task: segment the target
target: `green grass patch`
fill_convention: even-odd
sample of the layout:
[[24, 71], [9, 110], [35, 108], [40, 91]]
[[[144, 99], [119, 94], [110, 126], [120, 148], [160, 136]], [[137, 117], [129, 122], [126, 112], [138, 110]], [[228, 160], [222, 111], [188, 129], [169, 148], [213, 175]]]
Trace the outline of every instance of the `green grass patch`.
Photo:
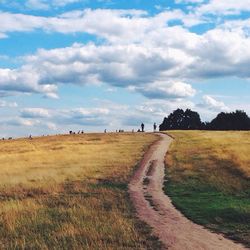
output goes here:
[[[229, 133], [222, 132], [217, 134], [213, 140], [214, 132], [191, 132], [172, 132], [176, 139], [173, 143], [167, 156], [166, 179], [164, 187], [164, 191], [170, 196], [175, 206], [187, 217], [197, 223], [205, 226], [213, 231], [224, 233], [228, 237], [242, 243], [250, 248], [250, 180], [247, 175], [248, 171], [247, 166], [241, 166], [242, 161], [248, 162], [246, 155], [242, 155], [242, 160], [234, 155], [240, 156], [226, 138], [231, 138]], [[236, 146], [240, 139], [242, 144], [248, 144], [250, 137], [250, 133], [240, 132], [235, 132], [233, 136], [236, 141]], [[235, 133], [239, 133], [237, 137]]]

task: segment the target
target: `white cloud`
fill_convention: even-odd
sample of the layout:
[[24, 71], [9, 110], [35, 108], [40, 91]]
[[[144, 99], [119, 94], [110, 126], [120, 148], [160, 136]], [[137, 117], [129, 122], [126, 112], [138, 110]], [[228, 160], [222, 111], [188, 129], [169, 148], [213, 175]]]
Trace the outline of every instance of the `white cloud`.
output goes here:
[[166, 99], [171, 98], [169, 99], [176, 98], [183, 98], [190, 97], [194, 96], [196, 92], [195, 89], [193, 89], [191, 85], [183, 82], [155, 82], [141, 87], [137, 87], [134, 89], [141, 93], [145, 96], [152, 99]]
[[123, 87], [129, 87], [150, 98], [183, 98], [193, 96], [195, 92], [191, 85], [180, 81], [169, 81], [170, 77], [175, 78], [190, 60], [182, 52], [175, 49], [167, 51], [161, 48], [146, 47], [142, 45], [106, 45], [98, 46], [91, 44], [87, 45], [75, 44], [74, 46], [62, 49], [46, 50], [41, 50], [35, 55], [27, 58], [27, 62], [34, 70], [40, 74], [39, 81], [40, 84], [75, 84], [79, 85], [94, 84], [99, 84], [106, 83], [112, 86]]
[[249, 78], [250, 53], [248, 49], [250, 45], [250, 38], [239, 32], [233, 32], [227, 29], [215, 29], [201, 35], [193, 34], [180, 27], [166, 27], [163, 32], [144, 34], [146, 38], [139, 43], [132, 41], [126, 43], [104, 44], [100, 45], [90, 44], [76, 44], [66, 48], [47, 50], [41, 49], [35, 54], [25, 58], [26, 64], [19, 69], [12, 70], [8, 69], [0, 69], [0, 90], [2, 94], [11, 92], [40, 93], [48, 97], [57, 97], [57, 85], [62, 84], [74, 84], [83, 86], [87, 84], [100, 84], [105, 83], [113, 87], [129, 87], [150, 98], [184, 98], [192, 96], [196, 93], [190, 83], [198, 79], [205, 79], [219, 77], [235, 76], [243, 78]]
[[[0, 12], [0, 17], [1, 21], [0, 26], [0, 31], [2, 35], [9, 32], [29, 32], [40, 29], [50, 32], [69, 33], [82, 32], [92, 34], [106, 39], [110, 42], [122, 42], [141, 41], [141, 39], [145, 37], [145, 33], [153, 32], [157, 29], [167, 27], [168, 22], [175, 20], [186, 20], [188, 19], [185, 13], [180, 10], [171, 10], [164, 11], [154, 16], [148, 16], [147, 12], [139, 10], [121, 10], [99, 9], [94, 10], [88, 9], [81, 11], [77, 11], [67, 12], [59, 16], [52, 17], [34, 16], [33, 15], [17, 14], [6, 12]], [[199, 18], [198, 18], [195, 23], [199, 23]], [[195, 19], [194, 15], [191, 19]]]
[[213, 78], [223, 76], [235, 76], [244, 78], [248, 78], [250, 76], [248, 68], [250, 61], [250, 54], [248, 49], [250, 45], [250, 39], [243, 34], [238, 33], [220, 29], [216, 29], [208, 32], [202, 36], [200, 41], [197, 46], [193, 52], [193, 56], [196, 56], [196, 59], [190, 68], [191, 69], [190, 74], [194, 76], [204, 78], [202, 79]]
[[[250, 0], [243, 0], [236, 2], [233, 0], [212, 0], [205, 4], [203, 0], [179, 0], [178, 3], [182, 2], [189, 3], [199, 3], [198, 7], [194, 7], [185, 13], [180, 9], [164, 10], [154, 16], [150, 16], [147, 12], [140, 10], [136, 10], [130, 9], [126, 10], [112, 9], [94, 9], [96, 10], [87, 9], [68, 12], [62, 14], [58, 16], [50, 17], [0, 12], [0, 38], [6, 36], [6, 33], [16, 31], [22, 32], [33, 31], [39, 29], [50, 32], [71, 33], [80, 32], [84, 32], [98, 36], [106, 39], [110, 42], [117, 42], [140, 41], [146, 37], [145, 34], [153, 33], [155, 31], [159, 31], [163, 28], [167, 27], [169, 22], [176, 21], [183, 22], [185, 27], [191, 27], [198, 24], [205, 23], [217, 23], [216, 18], [209, 18], [206, 14], [238, 14], [244, 11], [250, 11]], [[52, 6], [59, 7], [72, 3], [81, 1], [79, 0], [55, 0], [51, 1], [43, 0], [28, 0], [26, 3], [30, 8], [47, 9]]]
[[158, 121], [161, 120], [166, 116], [169, 115], [172, 111], [178, 108], [186, 109], [189, 108], [194, 108], [195, 106], [193, 102], [185, 100], [179, 99], [176, 99], [172, 100], [149, 100], [143, 103], [136, 108], [136, 110], [143, 113], [148, 115], [149, 116], [154, 116], [152, 117]]
[[0, 20], [1, 18], [0, 27], [0, 33], [5, 34], [5, 33], [17, 31], [18, 32], [23, 32], [32, 31], [36, 29], [46, 28], [46, 22], [47, 18], [39, 16], [26, 15], [22, 14], [15, 14], [7, 12], [0, 12]]
[[223, 102], [219, 101], [218, 101], [212, 97], [208, 95], [204, 95], [203, 98], [203, 103], [196, 105], [199, 107], [205, 108], [213, 111], [219, 111], [217, 112], [226, 111], [230, 111], [229, 107], [226, 106]]
[[66, 33], [80, 31], [96, 35], [107, 40], [101, 44], [75, 44], [66, 48], [47, 50], [41, 49], [35, 54], [25, 58], [25, 65], [17, 69], [0, 69], [0, 95], [7, 95], [19, 92], [30, 93], [39, 93], [48, 97], [57, 98], [57, 85], [62, 84], [74, 84], [83, 86], [87, 84], [108, 84], [112, 87], [120, 87], [131, 88], [149, 98], [182, 98], [191, 97], [196, 93], [191, 84], [194, 80], [228, 76], [235, 76], [245, 78], [250, 78], [249, 66], [250, 62], [250, 54], [248, 49], [250, 45], [250, 38], [243, 32], [236, 32], [224, 26], [209, 31], [203, 34], [195, 34], [180, 26], [168, 27], [167, 22], [173, 20], [183, 20], [184, 23], [202, 21], [199, 17], [188, 15], [179, 10], [164, 11], [154, 16], [149, 16], [144, 11], [136, 10], [115, 10], [101, 9], [93, 10], [87, 9], [83, 11], [68, 12], [56, 17], [44, 17], [5, 13], [0, 13], [0, 17], [5, 21], [0, 23], [0, 32], [19, 31], [30, 31], [38, 28], [46, 30]]
[[51, 98], [51, 95], [56, 97], [57, 86], [56, 86], [52, 84], [39, 84], [39, 75], [34, 71], [28, 67], [25, 66], [20, 69], [1, 69], [0, 67], [0, 93], [3, 95], [12, 95], [18, 93], [40, 93], [44, 95], [45, 96], [50, 96]]
[[228, 20], [223, 23], [224, 24], [219, 25], [219, 26], [221, 29], [229, 31], [233, 33], [239, 34], [248, 38], [250, 37], [250, 18], [247, 18], [243, 20]]
[[[149, 33], [147, 39], [141, 43], [117, 44], [96, 45], [92, 44], [76, 44], [70, 47], [66, 48], [50, 50], [39, 50], [37, 54], [26, 58], [28, 64], [34, 70], [39, 73], [39, 83], [44, 84], [66, 84], [71, 83], [81, 85], [106, 83], [112, 86], [126, 87], [130, 87], [149, 97], [155, 95], [166, 97], [188, 97], [194, 95], [195, 92], [190, 84], [194, 79], [205, 79], [217, 77], [235, 76], [245, 78], [250, 78], [249, 66], [250, 62], [250, 54], [248, 49], [250, 45], [250, 39], [243, 34], [224, 29], [215, 29], [201, 35], [193, 34], [182, 28], [178, 27], [172, 27], [170, 28], [164, 28], [169, 32], [165, 33], [157, 32], [157, 35]], [[184, 81], [185, 84], [176, 84]]]
[[221, 15], [219, 14], [226, 15], [235, 15], [239, 14], [244, 11], [250, 11], [250, 0], [242, 0], [238, 1], [232, 0], [210, 0], [208, 3], [201, 6], [197, 9], [197, 12], [204, 14], [212, 14]]

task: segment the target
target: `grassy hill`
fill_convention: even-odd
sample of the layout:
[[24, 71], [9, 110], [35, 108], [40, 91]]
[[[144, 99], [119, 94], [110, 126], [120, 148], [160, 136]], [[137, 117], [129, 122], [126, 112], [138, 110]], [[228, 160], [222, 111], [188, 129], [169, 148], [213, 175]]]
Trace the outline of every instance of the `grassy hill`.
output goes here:
[[[0, 141], [0, 249], [156, 249], [160, 248], [156, 239], [151, 237], [149, 228], [136, 219], [127, 194], [127, 185], [136, 165], [151, 143], [157, 139], [155, 135], [139, 133], [129, 134], [114, 133], [110, 134], [67, 135], [8, 141]], [[229, 236], [250, 246], [250, 132], [219, 132], [197, 131], [172, 131], [171, 135], [175, 137], [166, 159], [167, 164], [166, 173], [165, 191], [171, 196], [175, 206], [191, 219], [215, 231], [223, 232]]]
[[143, 232], [138, 230], [138, 221], [133, 217], [133, 213], [127, 193], [127, 184], [135, 166], [151, 143], [156, 140], [156, 136], [147, 134], [137, 133], [133, 134], [106, 134], [72, 135], [36, 138], [31, 140], [27, 139], [0, 142], [0, 249], [122, 249], [126, 248], [137, 249], [148, 247], [154, 248], [154, 239], [150, 240], [149, 230], [146, 226], [140, 227]]
[[175, 137], [168, 154], [166, 158], [166, 168], [167, 178], [165, 184], [165, 192], [172, 198], [174, 205], [184, 213], [188, 217], [194, 221], [216, 231], [225, 233], [228, 237], [244, 243], [250, 248], [250, 132], [225, 132], [193, 131], [171, 131], [170, 134]]

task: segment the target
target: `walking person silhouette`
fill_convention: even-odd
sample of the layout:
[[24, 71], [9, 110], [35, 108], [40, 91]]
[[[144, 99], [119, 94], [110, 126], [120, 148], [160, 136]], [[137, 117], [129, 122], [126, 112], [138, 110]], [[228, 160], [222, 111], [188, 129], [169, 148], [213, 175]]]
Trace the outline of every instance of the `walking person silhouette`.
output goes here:
[[141, 127], [141, 131], [144, 132], [144, 124], [142, 122]]
[[153, 126], [154, 132], [156, 132], [157, 126], [155, 122]]

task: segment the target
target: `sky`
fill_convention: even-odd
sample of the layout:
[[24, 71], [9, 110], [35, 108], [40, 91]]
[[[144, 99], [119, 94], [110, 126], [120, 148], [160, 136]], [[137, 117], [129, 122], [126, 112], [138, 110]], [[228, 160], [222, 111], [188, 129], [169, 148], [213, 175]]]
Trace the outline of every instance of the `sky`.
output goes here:
[[19, 137], [23, 136], [66, 133], [70, 130], [92, 132], [138, 129], [142, 121], [147, 131], [152, 131], [154, 121], [158, 124], [176, 108], [188, 108], [199, 112], [203, 121], [210, 121], [220, 112], [229, 112], [242, 109], [250, 116], [250, 0], [76, 0], [0, 0], [0, 137]]

